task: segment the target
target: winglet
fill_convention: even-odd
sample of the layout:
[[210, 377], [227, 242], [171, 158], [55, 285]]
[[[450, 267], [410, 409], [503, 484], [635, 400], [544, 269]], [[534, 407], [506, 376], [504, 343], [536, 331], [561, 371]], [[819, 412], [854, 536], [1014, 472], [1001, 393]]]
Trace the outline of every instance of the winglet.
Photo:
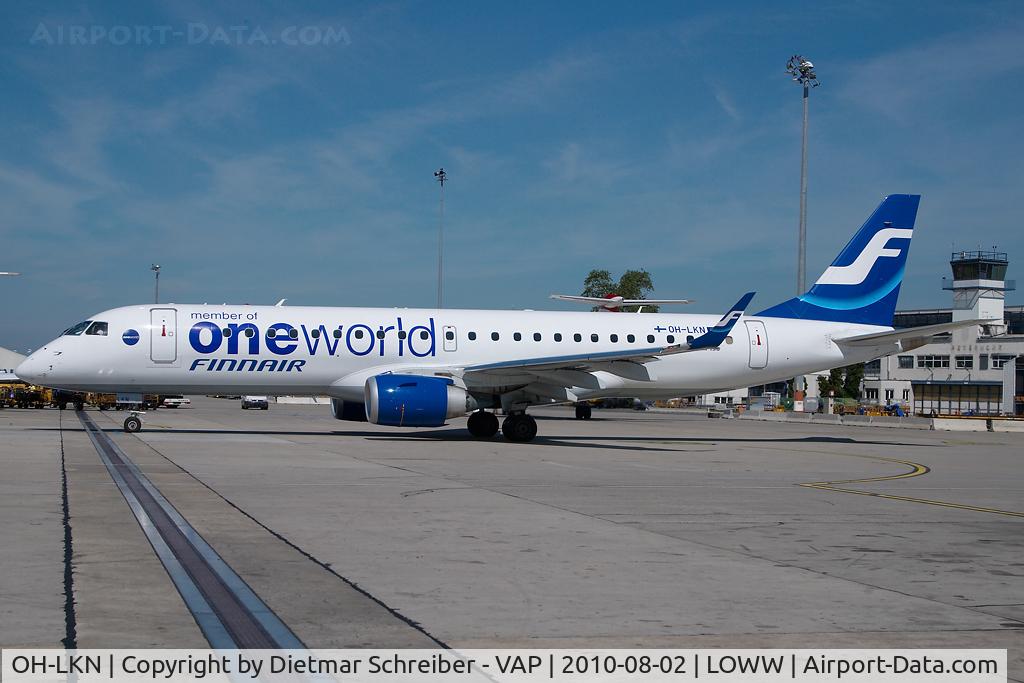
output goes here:
[[724, 315], [718, 323], [704, 334], [691, 341], [688, 345], [690, 350], [719, 347], [729, 334], [736, 323], [740, 319], [756, 292], [748, 292]]

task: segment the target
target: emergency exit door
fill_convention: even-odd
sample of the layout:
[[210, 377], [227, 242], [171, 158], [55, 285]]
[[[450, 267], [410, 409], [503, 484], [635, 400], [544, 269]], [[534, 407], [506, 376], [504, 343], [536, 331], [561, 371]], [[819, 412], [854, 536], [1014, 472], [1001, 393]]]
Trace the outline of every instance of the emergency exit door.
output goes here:
[[171, 308], [152, 308], [151, 313], [150, 333], [151, 345], [151, 361], [159, 363], [172, 363], [176, 361], [176, 310]]
[[747, 327], [750, 347], [749, 360], [749, 367], [752, 369], [761, 369], [766, 367], [768, 363], [768, 342], [765, 325], [760, 321], [744, 321]]

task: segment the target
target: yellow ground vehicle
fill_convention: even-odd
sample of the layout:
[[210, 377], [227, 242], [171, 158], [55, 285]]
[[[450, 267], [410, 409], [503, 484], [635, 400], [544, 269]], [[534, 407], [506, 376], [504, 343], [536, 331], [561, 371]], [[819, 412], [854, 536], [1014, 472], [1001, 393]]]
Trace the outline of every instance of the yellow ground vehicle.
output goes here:
[[86, 404], [97, 407], [100, 411], [116, 408], [117, 402], [116, 394], [111, 394], [93, 393], [91, 392], [86, 395]]

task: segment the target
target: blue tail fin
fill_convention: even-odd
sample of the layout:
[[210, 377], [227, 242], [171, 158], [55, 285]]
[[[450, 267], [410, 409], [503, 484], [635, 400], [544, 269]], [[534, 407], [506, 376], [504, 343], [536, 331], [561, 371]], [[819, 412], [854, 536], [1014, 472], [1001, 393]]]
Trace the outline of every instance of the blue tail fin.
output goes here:
[[832, 321], [891, 326], [921, 195], [900, 195], [887, 196], [830, 266], [806, 293], [760, 312], [760, 316]]

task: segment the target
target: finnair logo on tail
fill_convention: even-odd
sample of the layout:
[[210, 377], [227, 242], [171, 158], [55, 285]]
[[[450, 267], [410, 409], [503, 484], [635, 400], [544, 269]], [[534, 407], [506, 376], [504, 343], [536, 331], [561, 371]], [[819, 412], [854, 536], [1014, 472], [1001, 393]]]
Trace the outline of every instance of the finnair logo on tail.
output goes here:
[[877, 232], [863, 249], [854, 262], [845, 266], [830, 266], [814, 284], [841, 285], [858, 285], [865, 281], [877, 260], [884, 257], [898, 257], [902, 252], [902, 248], [888, 248], [884, 246], [892, 239], [910, 239], [913, 233], [912, 229], [886, 228]]

